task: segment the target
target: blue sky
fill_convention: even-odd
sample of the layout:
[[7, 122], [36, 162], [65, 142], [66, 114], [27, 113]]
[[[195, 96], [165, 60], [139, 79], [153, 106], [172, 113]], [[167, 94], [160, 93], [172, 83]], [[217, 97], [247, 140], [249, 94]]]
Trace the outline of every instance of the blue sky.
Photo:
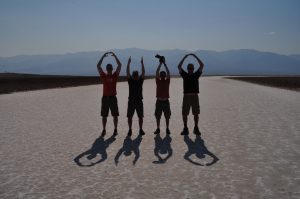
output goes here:
[[12, 56], [20, 54], [44, 54], [53, 53], [58, 54], [62, 53], [136, 47], [146, 49], [178, 49], [195, 50], [199, 49], [220, 51], [231, 49], [253, 49], [284, 54], [300, 54], [300, 0], [160, 0], [51, 0], [0, 0], [0, 56]]

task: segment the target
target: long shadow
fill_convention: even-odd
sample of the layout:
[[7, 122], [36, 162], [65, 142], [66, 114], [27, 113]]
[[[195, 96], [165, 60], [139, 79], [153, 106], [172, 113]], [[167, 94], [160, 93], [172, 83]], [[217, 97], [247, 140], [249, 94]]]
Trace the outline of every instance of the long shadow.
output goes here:
[[[191, 140], [189, 136], [187, 135], [184, 136], [184, 141], [188, 147], [188, 151], [185, 153], [184, 158], [185, 159], [190, 162], [196, 165], [201, 166], [210, 166], [214, 164], [219, 160], [213, 153], [208, 150], [204, 143], [204, 140], [199, 136], [201, 135], [196, 135], [195, 141]], [[191, 159], [190, 156], [192, 155], [195, 154], [197, 158], [202, 159], [206, 158], [205, 157], [206, 154], [214, 159], [211, 162], [204, 164], [197, 162]]]
[[[155, 141], [155, 145], [154, 152], [155, 156], [159, 159], [157, 161], [153, 161], [154, 164], [162, 164], [166, 162], [172, 155], [173, 151], [171, 147], [172, 138], [168, 134], [162, 139], [160, 135], [161, 134], [157, 134], [154, 139]], [[168, 155], [163, 158], [161, 155], [161, 154], [165, 155], [166, 154]]]
[[132, 140], [131, 136], [127, 136], [124, 140], [122, 148], [121, 147], [115, 157], [115, 164], [118, 165], [120, 156], [123, 154], [126, 156], [130, 156], [132, 153], [132, 151], [135, 155], [135, 157], [133, 161], [133, 165], [135, 165], [140, 156], [140, 152], [139, 147], [142, 141], [142, 137], [143, 136], [139, 135], [133, 140]]
[[[105, 140], [103, 136], [100, 137], [95, 140], [91, 148], [88, 150], [82, 153], [75, 158], [74, 157], [74, 161], [78, 166], [85, 167], [90, 167], [100, 163], [106, 160], [107, 158], [107, 153], [106, 151], [110, 144], [111, 144], [116, 140], [115, 136], [112, 135], [112, 136]], [[86, 155], [86, 159], [90, 161], [90, 163], [88, 164], [82, 164], [80, 160], [84, 158]], [[95, 162], [92, 162], [93, 159], [97, 157], [97, 154], [100, 154], [102, 158]]]

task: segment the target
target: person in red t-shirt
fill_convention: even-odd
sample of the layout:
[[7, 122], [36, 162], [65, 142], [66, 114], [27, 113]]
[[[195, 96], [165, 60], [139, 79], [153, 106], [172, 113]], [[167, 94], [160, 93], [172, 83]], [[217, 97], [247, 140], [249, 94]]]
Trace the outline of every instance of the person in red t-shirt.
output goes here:
[[[170, 134], [169, 125], [169, 121], [171, 114], [169, 99], [169, 93], [170, 77], [170, 73], [164, 59], [160, 59], [160, 62], [156, 71], [156, 86], [157, 84], [156, 91], [156, 96], [157, 98], [155, 110], [155, 115], [157, 124], [157, 128], [154, 134], [159, 134], [160, 132], [160, 121], [162, 113], [163, 111], [166, 121], [166, 134]], [[162, 64], [166, 67], [166, 72], [164, 71], [160, 71]]]
[[[103, 86], [103, 92], [101, 110], [103, 129], [101, 136], [101, 137], [105, 136], [106, 132], [106, 126], [109, 110], [111, 110], [111, 116], [112, 114], [114, 121], [114, 131], [113, 135], [116, 136], [117, 134], [118, 117], [119, 115], [117, 100], [116, 94], [117, 94], [116, 90], [116, 86], [121, 68], [121, 63], [117, 57], [113, 52], [106, 52], [101, 58], [97, 64], [97, 68], [101, 78]], [[115, 59], [118, 65], [116, 70], [113, 74], [113, 68], [112, 64], [108, 64], [106, 65], [106, 69], [107, 73], [104, 72], [101, 66], [102, 63], [104, 58], [108, 56], [110, 53]]]

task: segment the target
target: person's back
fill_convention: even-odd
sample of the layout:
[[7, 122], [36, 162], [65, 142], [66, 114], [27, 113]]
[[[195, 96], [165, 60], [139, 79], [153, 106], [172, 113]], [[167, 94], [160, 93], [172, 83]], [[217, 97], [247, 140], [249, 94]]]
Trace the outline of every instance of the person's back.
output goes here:
[[202, 73], [202, 72], [199, 71], [201, 70], [197, 70], [197, 71], [190, 74], [182, 70], [180, 73], [180, 74], [183, 79], [183, 92], [186, 94], [195, 94], [199, 93], [199, 79]]
[[128, 80], [129, 88], [129, 95], [128, 99], [131, 100], [138, 100], [143, 99], [143, 85], [144, 79], [141, 77], [139, 77], [136, 79], [131, 76]]
[[162, 99], [168, 99], [169, 97], [169, 92], [170, 78], [156, 78], [156, 97]]

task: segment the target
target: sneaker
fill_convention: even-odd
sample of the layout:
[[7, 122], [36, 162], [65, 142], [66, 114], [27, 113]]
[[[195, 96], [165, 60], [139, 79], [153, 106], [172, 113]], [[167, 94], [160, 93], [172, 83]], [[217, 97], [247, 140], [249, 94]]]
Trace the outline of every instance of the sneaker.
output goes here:
[[181, 133], [181, 135], [188, 135], [189, 133], [188, 128], [186, 126]]
[[195, 131], [193, 131], [195, 135], [201, 135], [201, 133], [197, 125], [196, 127], [195, 125], [194, 130]]
[[119, 135], [118, 134], [117, 129], [114, 129], [113, 136]]
[[104, 137], [106, 134], [106, 130], [104, 128], [101, 134], [101, 137]]
[[160, 133], [160, 129], [158, 127], [154, 133], [155, 134], [159, 134]]
[[145, 133], [142, 128], [141, 130], [140, 128], [139, 135], [145, 135]]
[[127, 136], [131, 136], [132, 134], [132, 130], [130, 128], [127, 135]]
[[170, 135], [169, 134], [171, 133], [169, 129], [170, 128], [166, 128], [166, 134]]

